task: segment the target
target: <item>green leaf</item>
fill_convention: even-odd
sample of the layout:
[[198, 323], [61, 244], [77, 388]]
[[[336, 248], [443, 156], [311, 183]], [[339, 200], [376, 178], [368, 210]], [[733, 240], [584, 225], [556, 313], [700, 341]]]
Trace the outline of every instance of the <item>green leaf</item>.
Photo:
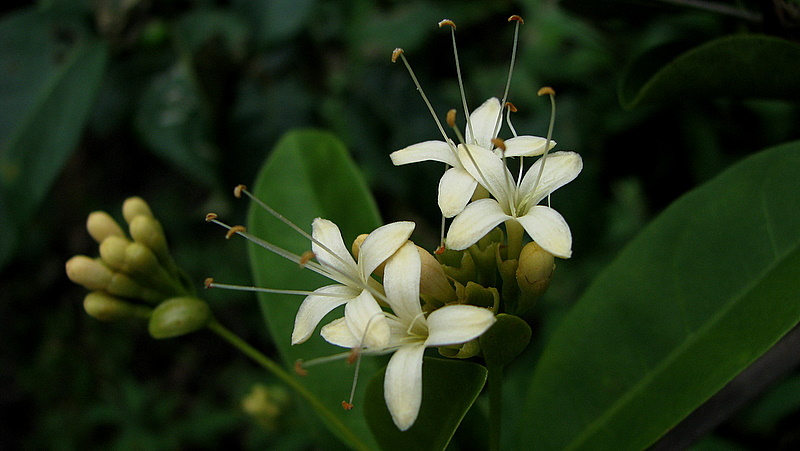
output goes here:
[[800, 142], [792, 142], [751, 156], [675, 202], [645, 229], [590, 286], [550, 339], [531, 379], [517, 443], [536, 444], [537, 449], [644, 449], [736, 376], [800, 321], [800, 192], [797, 188], [797, 175], [800, 171]]
[[800, 101], [800, 84], [796, 80], [796, 74], [800, 72], [800, 45], [777, 37], [758, 35], [735, 35], [714, 40], [681, 54], [676, 53], [685, 47], [673, 43], [653, 49], [635, 60], [624, 73], [619, 88], [619, 99], [624, 108], [630, 109], [643, 104], [695, 98], [735, 97], [740, 98], [768, 98], [795, 101]]
[[78, 143], [91, 109], [106, 66], [108, 51], [105, 45], [92, 37], [78, 18], [67, 14], [57, 15], [26, 10], [7, 16], [0, 24], [0, 97], [3, 108], [0, 114], [0, 194], [5, 212], [17, 228], [24, 226], [39, 207]]
[[486, 382], [487, 372], [483, 366], [464, 361], [429, 358], [424, 358], [422, 384], [423, 390], [422, 403], [418, 417], [413, 426], [405, 432], [401, 432], [394, 424], [385, 402], [383, 385], [385, 369], [374, 376], [367, 387], [365, 411], [367, 421], [382, 449], [387, 451], [424, 450], [443, 450], [450, 441], [461, 421], [474, 402]]
[[[284, 216], [309, 232], [312, 219], [322, 217], [333, 221], [339, 226], [347, 244], [360, 234], [370, 232], [381, 224], [377, 208], [364, 181], [342, 143], [329, 133], [311, 130], [288, 132], [278, 144], [260, 172], [254, 191], [255, 195]], [[357, 392], [354, 410], [347, 412], [342, 409], [341, 402], [349, 397], [354, 368], [341, 360], [310, 367], [308, 376], [300, 379], [336, 416], [349, 429], [351, 436], [334, 427], [330, 429], [349, 446], [360, 449], [374, 448], [375, 445], [362, 414], [363, 384]], [[275, 343], [284, 361], [290, 368], [297, 359], [309, 360], [345, 351], [327, 343], [317, 335], [301, 345], [290, 346], [294, 317], [303, 298], [299, 296], [262, 294], [260, 300], [265, 320]], [[263, 287], [287, 289], [312, 290], [332, 282], [277, 256], [254, 244], [249, 251], [256, 284]], [[297, 254], [310, 250], [310, 242], [254, 204], [249, 215], [249, 231], [260, 238]], [[372, 358], [363, 358], [360, 373], [373, 374], [383, 362]], [[343, 314], [341, 309], [337, 309], [324, 320], [322, 325]]]

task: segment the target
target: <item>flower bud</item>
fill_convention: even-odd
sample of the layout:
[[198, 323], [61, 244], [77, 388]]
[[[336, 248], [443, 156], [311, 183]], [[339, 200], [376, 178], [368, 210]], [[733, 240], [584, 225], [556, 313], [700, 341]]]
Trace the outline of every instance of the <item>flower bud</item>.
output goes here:
[[173, 261], [170, 255], [166, 239], [160, 222], [151, 216], [139, 215], [134, 218], [130, 221], [129, 228], [130, 234], [134, 241], [142, 244], [150, 249], [156, 256], [162, 266], [172, 273], [176, 269]]
[[150, 217], [154, 217], [152, 211], [147, 203], [141, 198], [137, 196], [127, 198], [123, 204], [123, 215], [126, 221], [130, 224], [134, 218], [141, 215]]
[[136, 242], [128, 243], [128, 245], [125, 250], [125, 267], [128, 274], [143, 285], [158, 291], [175, 295], [180, 295], [187, 293], [180, 281], [167, 272], [160, 264], [156, 256], [148, 247]]
[[94, 211], [88, 216], [86, 226], [89, 233], [98, 244], [102, 243], [108, 237], [113, 236], [124, 237], [125, 235], [123, 230], [113, 218], [107, 213], [103, 211]]
[[544, 250], [536, 242], [530, 242], [522, 249], [519, 260], [519, 264], [516, 273], [517, 284], [520, 290], [520, 295], [517, 308], [515, 313], [520, 314], [532, 307], [535, 302], [543, 295], [549, 287], [552, 275], [555, 268], [554, 259], [553, 255]]
[[194, 332], [206, 326], [213, 317], [207, 304], [199, 299], [187, 296], [170, 298], [158, 305], [153, 311], [150, 318], [148, 329], [151, 336], [157, 339], [170, 338]]
[[95, 291], [88, 294], [84, 299], [83, 306], [87, 314], [101, 321], [111, 321], [136, 317], [145, 318], [149, 315], [150, 309], [146, 307], [134, 305], [106, 293], [98, 291]]
[[421, 247], [417, 246], [421, 261], [420, 293], [423, 297], [429, 296], [440, 302], [440, 306], [457, 300], [455, 289], [450, 283], [441, 265], [431, 253]]
[[481, 352], [480, 340], [476, 338], [465, 343], [440, 347], [438, 349], [439, 353], [443, 356], [451, 358], [464, 359], [470, 358], [479, 355]]
[[123, 236], [109, 236], [100, 243], [99, 250], [102, 260], [110, 267], [123, 272], [127, 271], [126, 262], [126, 249], [131, 242]]
[[252, 388], [249, 394], [242, 399], [242, 409], [256, 421], [261, 426], [270, 431], [274, 431], [278, 429], [282, 418], [291, 402], [291, 397], [287, 390], [281, 386], [266, 386], [262, 384], [255, 384]]
[[115, 273], [107, 266], [100, 261], [91, 258], [83, 255], [78, 255], [71, 258], [66, 263], [66, 272], [70, 280], [90, 290], [104, 290]]

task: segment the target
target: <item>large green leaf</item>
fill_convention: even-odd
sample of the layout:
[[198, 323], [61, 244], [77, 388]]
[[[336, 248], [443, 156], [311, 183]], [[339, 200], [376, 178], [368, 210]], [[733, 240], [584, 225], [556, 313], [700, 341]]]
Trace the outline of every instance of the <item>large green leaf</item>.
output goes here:
[[[3, 106], [0, 118], [0, 208], [5, 217], [4, 226], [21, 227], [28, 222], [49, 191], [53, 183], [76, 146], [90, 112], [105, 69], [108, 55], [107, 47], [88, 33], [80, 19], [67, 14], [57, 15], [28, 10], [7, 16], [0, 24], [0, 99]], [[0, 247], [0, 263], [13, 250], [9, 242]], [[5, 229], [2, 233], [4, 240], [14, 234]]]
[[743, 98], [769, 98], [785, 100], [800, 101], [800, 85], [797, 81], [797, 75], [800, 71], [800, 45], [777, 37], [758, 35], [736, 35], [717, 39], [680, 54], [685, 47], [675, 44], [670, 44], [656, 48], [636, 59], [624, 73], [620, 83], [619, 94], [620, 101], [625, 108], [633, 108], [641, 104], [692, 98], [736, 97]]
[[[338, 225], [346, 242], [351, 242], [358, 234], [370, 232], [380, 225], [379, 214], [366, 185], [343, 145], [329, 133], [307, 130], [290, 132], [280, 141], [260, 172], [254, 191], [256, 195], [287, 218], [310, 232], [311, 221], [316, 217], [330, 219]], [[376, 447], [363, 416], [362, 407], [364, 384], [360, 386], [355, 399], [355, 408], [348, 412], [342, 409], [341, 402], [348, 398], [353, 377], [353, 367], [346, 365], [344, 361], [337, 361], [309, 368], [309, 375], [300, 379], [336, 416], [353, 434], [348, 436], [335, 428], [330, 429], [351, 447], [363, 449]], [[302, 300], [300, 296], [262, 295], [260, 299], [264, 317], [276, 345], [285, 363], [291, 367], [297, 359], [308, 360], [338, 353], [344, 350], [328, 344], [317, 335], [301, 345], [290, 346], [290, 338], [296, 312]], [[312, 290], [332, 282], [256, 246], [251, 246], [250, 253], [255, 281], [259, 286], [274, 288]], [[290, 251], [300, 254], [311, 249], [309, 241], [254, 205], [250, 212], [248, 230], [257, 236]], [[363, 358], [360, 371], [368, 376], [373, 373], [384, 363], [371, 358]], [[322, 324], [326, 323], [343, 312], [337, 308]]]
[[520, 422], [519, 443], [535, 444], [538, 449], [644, 449], [721, 388], [800, 321], [800, 195], [797, 178], [800, 173], [800, 141], [754, 154], [674, 203], [623, 250], [613, 263], [596, 279], [553, 334], [530, 381], [526, 407]]
[[487, 371], [483, 366], [463, 361], [425, 358], [423, 365], [423, 388], [422, 403], [418, 418], [409, 430], [402, 432], [395, 426], [384, 400], [384, 382], [385, 369], [373, 377], [368, 386], [365, 410], [367, 421], [382, 449], [388, 451], [394, 450], [403, 451], [444, 450], [464, 416], [472, 405], [486, 382]]

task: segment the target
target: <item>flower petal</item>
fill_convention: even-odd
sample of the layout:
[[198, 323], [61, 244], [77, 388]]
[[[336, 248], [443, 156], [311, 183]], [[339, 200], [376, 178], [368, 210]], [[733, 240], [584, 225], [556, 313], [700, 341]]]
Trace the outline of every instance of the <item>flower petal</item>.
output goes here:
[[541, 158], [530, 167], [520, 184], [519, 191], [522, 197], [520, 201], [529, 205], [536, 204], [549, 194], [569, 182], [575, 179], [582, 169], [583, 165], [580, 155], [574, 152], [563, 152], [556, 152], [547, 155], [541, 178], [535, 192], [533, 191], [542, 163]]
[[345, 285], [352, 285], [351, 279], [357, 277], [359, 273], [355, 262], [343, 241], [340, 230], [336, 224], [326, 219], [316, 218], [312, 224], [312, 236], [324, 246], [324, 247], [312, 241], [312, 250], [317, 260], [325, 267], [332, 270], [331, 278]]
[[329, 285], [316, 289], [314, 293], [306, 297], [302, 303], [295, 318], [294, 328], [292, 334], [292, 345], [298, 344], [306, 341], [311, 335], [324, 316], [337, 307], [356, 297], [359, 292], [349, 287], [342, 285]]
[[450, 168], [444, 174], [439, 183], [438, 198], [438, 203], [443, 215], [448, 218], [452, 217], [461, 212], [469, 201], [473, 194], [477, 185], [475, 178], [465, 170], [461, 168]]
[[345, 309], [345, 318], [348, 326], [352, 334], [359, 339], [361, 343], [360, 347], [375, 348], [383, 348], [389, 343], [390, 335], [390, 329], [383, 312], [377, 302], [369, 291], [364, 290], [358, 297], [347, 302]]
[[489, 309], [468, 305], [449, 305], [433, 311], [427, 318], [429, 333], [425, 346], [440, 346], [464, 343], [480, 336], [495, 322], [495, 316]]
[[334, 345], [349, 348], [359, 348], [361, 337], [355, 337], [350, 330], [344, 317], [335, 320], [322, 327], [320, 334], [325, 340]]
[[404, 323], [410, 324], [422, 313], [419, 295], [421, 262], [419, 252], [414, 244], [409, 241], [404, 245], [387, 261], [383, 281], [388, 303], [397, 317]]
[[[525, 136], [518, 136], [504, 141], [506, 148], [505, 155], [506, 157], [529, 156], [537, 156], [543, 154], [545, 150], [546, 138], [533, 136], [523, 135]], [[495, 153], [499, 156], [502, 156], [502, 151], [499, 149], [495, 149]], [[550, 150], [556, 145], [556, 142], [551, 140], [550, 143]]]
[[400, 150], [395, 151], [390, 154], [393, 165], [402, 165], [424, 161], [435, 161], [442, 162], [455, 167], [461, 167], [458, 158], [450, 144], [443, 141], [432, 140], [412, 145]]
[[549, 207], [542, 205], [537, 205], [530, 209], [528, 213], [524, 216], [517, 218], [519, 222], [534, 241], [546, 251], [557, 257], [564, 258], [570, 258], [571, 254], [572, 238], [570, 229], [565, 219], [555, 210]]
[[498, 120], [501, 110], [500, 102], [497, 98], [493, 97], [484, 102], [483, 104], [472, 112], [470, 116], [470, 124], [467, 124], [466, 131], [466, 142], [469, 144], [476, 144], [490, 150], [493, 146], [491, 140], [496, 137], [495, 127], [498, 125]]
[[484, 236], [496, 226], [511, 217], [504, 213], [497, 201], [493, 199], [482, 199], [471, 203], [453, 220], [448, 231], [446, 240], [447, 248], [455, 250], [462, 250], [468, 248]]
[[501, 158], [491, 151], [481, 147], [472, 145], [466, 146], [461, 145], [459, 148], [459, 156], [465, 169], [503, 205], [507, 204], [510, 193], [516, 188], [513, 177]]
[[412, 426], [418, 415], [422, 399], [422, 370], [423, 354], [426, 347], [421, 343], [403, 346], [394, 353], [389, 362], [386, 370], [384, 382], [384, 396], [389, 411], [395, 424], [403, 432]]
[[401, 221], [384, 225], [376, 229], [366, 237], [360, 247], [358, 262], [359, 267], [361, 268], [362, 280], [366, 280], [376, 268], [397, 251], [409, 238], [415, 227], [415, 223], [410, 221]]

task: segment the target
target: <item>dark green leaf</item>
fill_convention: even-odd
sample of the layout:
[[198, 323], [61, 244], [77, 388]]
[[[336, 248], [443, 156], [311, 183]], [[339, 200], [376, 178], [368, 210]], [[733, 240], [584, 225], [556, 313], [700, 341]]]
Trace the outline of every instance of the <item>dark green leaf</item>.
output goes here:
[[620, 104], [629, 109], [647, 103], [655, 103], [681, 99], [726, 97], [747, 98], [768, 98], [795, 101], [800, 101], [800, 85], [795, 74], [800, 73], [800, 45], [777, 37], [758, 35], [737, 35], [722, 38], [709, 42], [679, 55], [676, 51], [683, 48], [679, 45], [671, 44], [653, 49], [633, 62], [623, 75], [619, 89]]
[[465, 361], [425, 358], [423, 365], [423, 388], [422, 403], [419, 415], [413, 426], [405, 432], [401, 432], [394, 424], [385, 402], [383, 384], [385, 369], [374, 376], [367, 387], [365, 413], [369, 425], [382, 449], [387, 451], [394, 450], [402, 451], [443, 450], [449, 442], [463, 418], [474, 402], [486, 382], [487, 372], [483, 366]]
[[800, 192], [796, 180], [800, 169], [800, 141], [757, 153], [675, 202], [624, 249], [615, 261], [596, 279], [553, 334], [532, 377], [518, 443], [536, 444], [538, 449], [641, 449], [648, 446], [722, 387], [770, 347], [800, 320]]
[[[260, 172], [254, 192], [261, 199], [294, 223], [310, 232], [310, 225], [315, 216], [333, 220], [340, 228], [347, 244], [361, 233], [368, 233], [380, 225], [379, 214], [366, 185], [343, 145], [331, 134], [319, 131], [305, 130], [291, 132], [284, 136]], [[339, 430], [332, 429], [345, 443], [356, 448], [375, 447], [361, 410], [364, 386], [358, 390], [353, 411], [345, 412], [340, 403], [348, 398], [353, 377], [353, 368], [341, 360], [309, 368], [309, 374], [300, 380], [352, 431], [353, 437], [343, 436]], [[279, 295], [261, 295], [260, 300], [266, 322], [276, 345], [287, 365], [291, 367], [297, 359], [308, 360], [340, 353], [345, 350], [328, 344], [317, 335], [301, 345], [289, 346], [295, 315], [303, 298], [299, 296]], [[251, 246], [250, 255], [256, 284], [263, 287], [287, 289], [312, 290], [332, 282], [279, 257], [258, 246]], [[256, 236], [297, 254], [310, 250], [311, 242], [254, 205], [250, 212], [248, 229]], [[366, 357], [361, 363], [361, 373], [369, 375], [379, 368], [379, 361]], [[321, 324], [326, 324], [337, 315], [341, 316], [341, 309], [337, 309]]]

